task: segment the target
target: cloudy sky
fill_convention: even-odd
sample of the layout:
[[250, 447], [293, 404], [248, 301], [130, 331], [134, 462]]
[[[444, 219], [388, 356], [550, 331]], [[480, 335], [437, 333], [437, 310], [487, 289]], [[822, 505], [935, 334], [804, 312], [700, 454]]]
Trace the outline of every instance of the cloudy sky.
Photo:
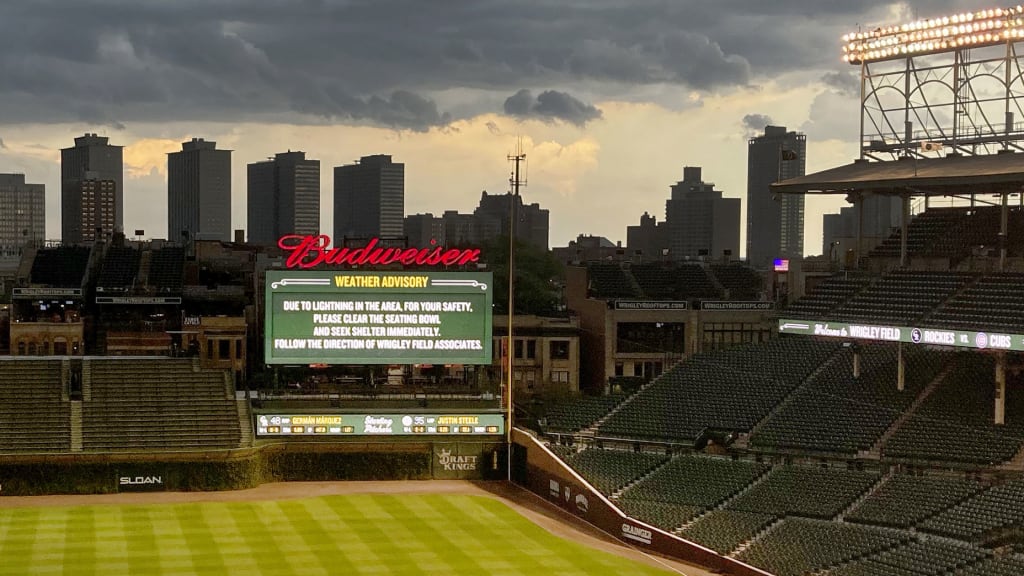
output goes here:
[[[59, 236], [59, 150], [84, 132], [98, 132], [125, 148], [125, 229], [145, 229], [149, 237], [166, 237], [166, 155], [194, 136], [212, 140], [233, 152], [233, 228], [245, 228], [245, 165], [285, 150], [301, 150], [322, 162], [322, 229], [332, 230], [332, 166], [351, 162], [362, 155], [385, 153], [406, 164], [406, 213], [473, 211], [481, 191], [506, 192], [510, 167], [505, 158], [521, 138], [528, 158], [528, 184], [523, 197], [551, 210], [551, 245], [563, 245], [583, 233], [625, 242], [625, 228], [647, 211], [662, 220], [670, 185], [681, 178], [683, 165], [703, 165], [705, 177], [731, 197], [746, 196], [746, 139], [770, 121], [808, 134], [808, 172], [846, 163], [855, 158], [858, 133], [855, 69], [840, 62], [840, 35], [861, 25], [866, 27], [995, 6], [971, 0], [919, 0], [899, 3], [869, 0], [520, 0], [516, 2], [489, 0], [34, 0], [0, 2], [0, 172], [20, 172], [47, 186], [48, 238]], [[843, 200], [811, 198], [807, 202], [806, 253], [820, 254], [821, 214], [838, 210]]]

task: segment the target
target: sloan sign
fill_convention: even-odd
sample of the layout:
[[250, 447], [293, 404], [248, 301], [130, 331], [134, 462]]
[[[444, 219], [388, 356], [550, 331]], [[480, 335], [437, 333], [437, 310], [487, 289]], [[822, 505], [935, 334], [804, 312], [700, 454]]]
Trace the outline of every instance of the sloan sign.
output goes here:
[[323, 265], [334, 266], [353, 266], [399, 264], [407, 266], [462, 265], [478, 262], [481, 250], [476, 248], [463, 249], [445, 248], [431, 241], [432, 246], [425, 248], [406, 248], [381, 246], [379, 238], [371, 238], [366, 245], [359, 247], [332, 247], [330, 235], [300, 235], [294, 234], [282, 236], [278, 241], [278, 245], [286, 254], [285, 265], [289, 268], [307, 269]]
[[118, 490], [122, 492], [139, 491], [159, 491], [165, 489], [164, 478], [162, 475], [126, 475], [117, 477]]

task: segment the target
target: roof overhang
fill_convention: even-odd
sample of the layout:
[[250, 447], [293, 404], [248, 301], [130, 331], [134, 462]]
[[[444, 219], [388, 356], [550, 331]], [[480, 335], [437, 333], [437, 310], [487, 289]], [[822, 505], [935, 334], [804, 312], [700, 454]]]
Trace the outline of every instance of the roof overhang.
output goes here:
[[1024, 154], [1008, 152], [990, 155], [972, 156], [948, 156], [941, 158], [906, 157], [893, 161], [876, 161], [858, 160], [846, 165], [782, 181], [771, 185], [771, 192], [789, 194], [844, 194], [869, 192], [879, 194], [951, 195], [1016, 192], [1024, 188]]

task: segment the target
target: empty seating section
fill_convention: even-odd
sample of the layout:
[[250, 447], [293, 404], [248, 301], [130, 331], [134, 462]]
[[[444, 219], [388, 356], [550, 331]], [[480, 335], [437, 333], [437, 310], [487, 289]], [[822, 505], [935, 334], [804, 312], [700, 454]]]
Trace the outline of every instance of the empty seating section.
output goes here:
[[1024, 559], [1019, 557], [1007, 556], [1008, 557], [991, 558], [983, 560], [977, 563], [960, 569], [952, 573], [955, 576], [1018, 576], [1024, 573]]
[[833, 518], [864, 493], [879, 479], [878, 475], [870, 472], [793, 466], [778, 466], [764, 480], [728, 504], [727, 509], [773, 514], [779, 516], [795, 515], [828, 519]]
[[775, 517], [771, 514], [725, 510], [715, 510], [699, 519], [680, 533], [682, 537], [712, 549], [722, 554], [727, 554], [734, 550], [741, 544], [750, 540], [759, 532], [774, 521]]
[[677, 457], [620, 494], [620, 501], [632, 500], [657, 501], [709, 508], [736, 494], [768, 470], [769, 466], [749, 461], [736, 461], [720, 458], [684, 455]]
[[1024, 333], [1024, 282], [1024, 273], [1004, 273], [984, 276], [925, 318], [922, 324], [931, 327], [967, 329], [982, 331], [1004, 331], [1012, 333]]
[[993, 487], [952, 508], [946, 510], [920, 523], [918, 529], [945, 536], [971, 541], [981, 541], [989, 532], [1006, 529], [1013, 529], [1019, 532], [1024, 526], [1024, 480], [1017, 479]]
[[241, 434], [236, 403], [222, 370], [194, 370], [192, 359], [121, 359], [89, 359], [91, 397], [82, 403], [83, 448], [87, 451], [124, 450], [155, 450], [236, 448], [240, 446]]
[[837, 347], [835, 343], [819, 342], [804, 338], [782, 338], [766, 343], [744, 345], [713, 353], [696, 356], [679, 363], [625, 403], [601, 424], [598, 435], [605, 437], [679, 441], [692, 441], [707, 427], [747, 432], [831, 354]]
[[980, 491], [984, 487], [979, 483], [972, 480], [934, 476], [915, 476], [898, 474], [889, 478], [875, 491], [844, 517], [847, 521], [867, 523], [903, 528], [908, 528], [944, 509], [951, 507]]
[[629, 268], [630, 272], [640, 287], [644, 297], [652, 299], [683, 300], [690, 298], [721, 298], [723, 295], [710, 279], [702, 266], [695, 264], [673, 264], [654, 263], [650, 264], [633, 265]]
[[860, 378], [853, 377], [853, 351], [845, 349], [831, 362], [823, 367], [789, 402], [767, 420], [751, 437], [751, 445], [759, 447], [800, 450], [816, 450], [850, 454], [869, 449], [910, 404], [928, 382], [935, 378], [939, 370], [948, 359], [947, 355], [910, 348], [904, 353], [906, 364], [905, 391], [897, 390], [897, 354], [895, 345], [871, 345], [862, 349]]
[[844, 273], [826, 279], [817, 284], [808, 294], [789, 305], [783, 314], [789, 317], [800, 318], [821, 318], [847, 301], [855, 294], [870, 284], [871, 279], [863, 276], [848, 276]]
[[895, 271], [881, 278], [859, 292], [827, 315], [827, 319], [856, 322], [872, 322], [891, 325], [909, 325], [915, 323], [975, 278], [972, 274], [953, 272], [910, 271]]
[[713, 264], [709, 267], [721, 286], [728, 290], [729, 300], [760, 300], [763, 290], [764, 278], [757, 272], [748, 266], [738, 263], [730, 264]]
[[631, 452], [618, 450], [588, 449], [565, 457], [565, 461], [601, 492], [608, 495], [663, 463], [668, 457], [659, 454]]
[[551, 431], [558, 432], [576, 432], [591, 425], [609, 412], [627, 397], [623, 394], [612, 394], [604, 396], [585, 396], [572, 400], [551, 405], [546, 408], [546, 428]]
[[957, 354], [953, 369], [911, 417], [897, 429], [883, 447], [883, 457], [926, 460], [957, 461], [981, 464], [998, 463], [1012, 458], [1024, 443], [1024, 390], [1014, 387], [1007, 387], [1006, 425], [993, 425], [994, 388], [993, 384], [994, 364], [992, 358], [981, 354], [964, 353]]
[[590, 295], [599, 298], [630, 298], [639, 296], [630, 277], [620, 264], [592, 263], [588, 265], [589, 289]]
[[83, 285], [86, 271], [88, 266], [90, 248], [81, 246], [60, 246], [62, 247], [40, 249], [35, 255], [30, 273], [30, 280], [32, 284], [43, 285], [54, 287], [78, 288]]
[[107, 249], [97, 283], [97, 292], [127, 292], [133, 287], [138, 273], [140, 255], [139, 251], [129, 247], [117, 246], [112, 246]]
[[[930, 246], [934, 245], [936, 239], [950, 232], [964, 216], [966, 209], [962, 208], [933, 208], [917, 215], [912, 219], [907, 227], [907, 250], [910, 255], [924, 255]], [[901, 233], [898, 229], [868, 254], [873, 257], [899, 257], [901, 249]]]
[[159, 293], [177, 294], [181, 293], [183, 284], [184, 250], [180, 247], [165, 247], [153, 251], [148, 280], [148, 284]]
[[702, 513], [704, 509], [697, 506], [688, 506], [664, 502], [641, 500], [626, 500], [619, 502], [619, 507], [629, 516], [670, 532], [678, 528]]
[[66, 452], [70, 450], [70, 403], [62, 398], [61, 362], [57, 360], [43, 360], [4, 359], [0, 364], [0, 452]]
[[762, 568], [778, 576], [800, 576], [813, 571], [820, 570], [872, 553], [890, 549], [910, 539], [909, 533], [883, 528], [867, 527], [827, 521], [796, 518], [786, 518], [766, 534], [737, 555], [738, 559]]
[[878, 553], [827, 572], [828, 576], [895, 576], [904, 575], [939, 576], [961, 567], [971, 565], [987, 557], [987, 553], [973, 546], [935, 539], [910, 542], [906, 545]]

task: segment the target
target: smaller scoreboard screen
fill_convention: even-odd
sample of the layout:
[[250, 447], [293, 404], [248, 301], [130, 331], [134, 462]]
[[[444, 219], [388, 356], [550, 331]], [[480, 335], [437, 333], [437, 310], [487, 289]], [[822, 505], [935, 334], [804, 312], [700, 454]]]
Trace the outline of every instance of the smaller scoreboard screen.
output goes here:
[[256, 432], [258, 436], [352, 436], [375, 435], [498, 435], [504, 433], [504, 417], [500, 414], [279, 414], [257, 414]]
[[267, 364], [490, 364], [492, 360], [492, 273], [376, 271], [275, 271], [268, 271], [266, 280], [265, 355]]

